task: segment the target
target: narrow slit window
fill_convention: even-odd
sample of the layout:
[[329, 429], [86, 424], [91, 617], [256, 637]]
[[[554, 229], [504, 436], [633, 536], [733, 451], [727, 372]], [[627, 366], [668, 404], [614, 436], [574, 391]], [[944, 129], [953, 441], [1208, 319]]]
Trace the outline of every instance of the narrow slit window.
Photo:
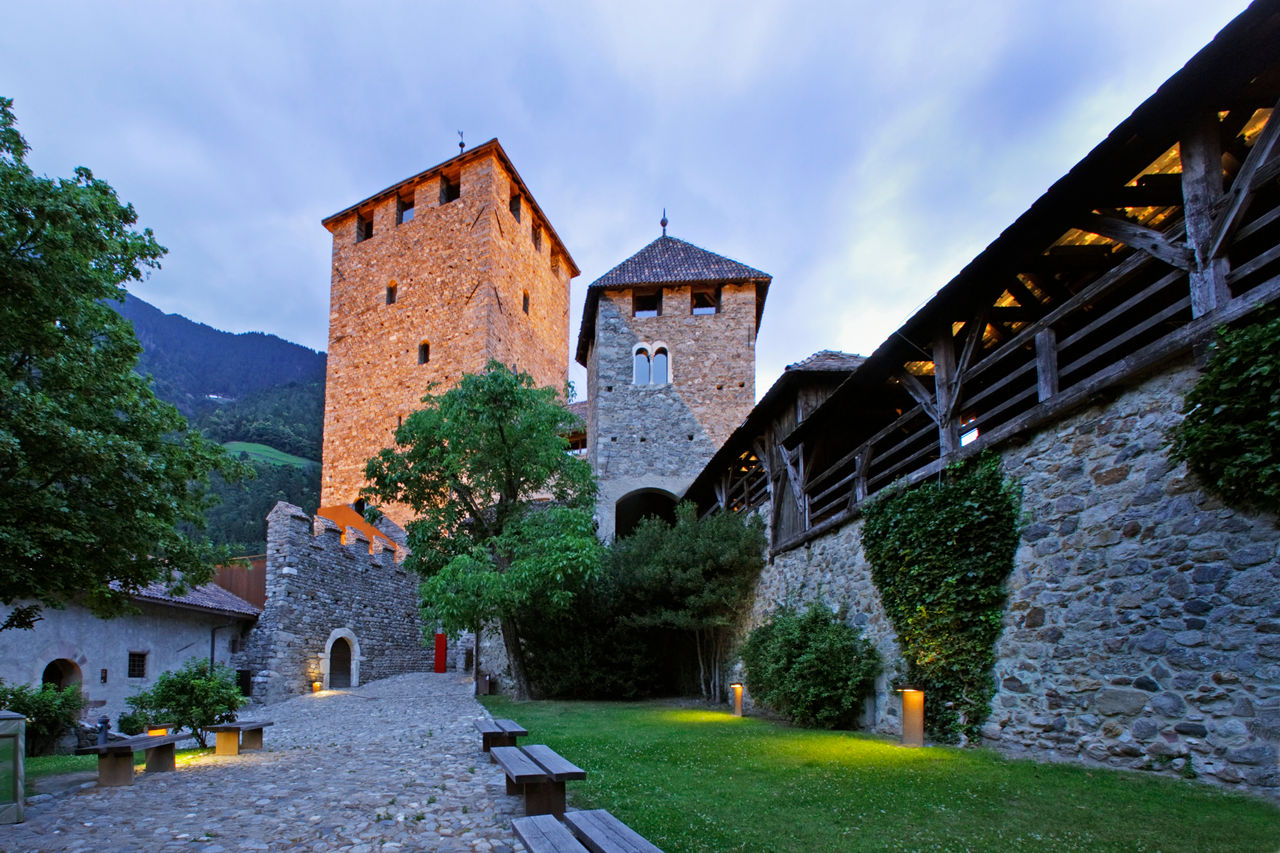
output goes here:
[[636, 385], [646, 385], [650, 383], [650, 358], [648, 352], [643, 348], [638, 348], [634, 355], [633, 383]]
[[391, 305], [395, 304], [397, 300], [397, 290], [398, 286], [394, 281], [386, 287], [386, 304]]
[[359, 243], [372, 238], [374, 232], [372, 215], [366, 216], [362, 215], [358, 215], [357, 219], [356, 242]]
[[532, 227], [532, 240], [535, 250], [540, 251], [542, 244], [542, 229], [535, 224]]
[[440, 204], [446, 204], [460, 198], [460, 180], [451, 180], [449, 177], [441, 176]]
[[528, 292], [524, 291], [523, 293], [522, 304], [523, 313], [529, 314], [530, 306], [530, 298]]
[[521, 209], [522, 207], [520, 195], [512, 195], [509, 202], [509, 208], [511, 213], [517, 222], [520, 222], [522, 214]]
[[424, 341], [419, 344], [418, 351], [418, 364], [428, 364], [430, 357], [430, 345], [428, 341]]
[[652, 291], [648, 292], [637, 292], [633, 294], [633, 316], [640, 318], [660, 316], [661, 310], [661, 291]]
[[397, 207], [396, 222], [398, 226], [414, 220], [414, 201], [411, 197], [410, 199], [400, 198], [397, 202]]
[[666, 348], [659, 348], [655, 350], [652, 361], [652, 384], [667, 384], [669, 380], [669, 357]]
[[692, 291], [691, 300], [691, 314], [696, 315], [713, 315], [719, 313], [720, 303], [720, 288], [699, 288]]

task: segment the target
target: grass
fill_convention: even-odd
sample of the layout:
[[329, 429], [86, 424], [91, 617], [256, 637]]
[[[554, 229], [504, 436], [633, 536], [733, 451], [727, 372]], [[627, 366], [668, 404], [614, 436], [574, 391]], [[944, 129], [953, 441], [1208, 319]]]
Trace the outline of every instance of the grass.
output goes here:
[[317, 465], [317, 462], [281, 451], [267, 445], [256, 443], [234, 441], [223, 444], [224, 448], [237, 457], [242, 452], [247, 454], [251, 460], [265, 462], [278, 465], [289, 465], [300, 468]]
[[1179, 779], [1004, 759], [989, 751], [937, 747], [905, 749], [885, 739], [857, 733], [795, 729], [758, 718], [735, 718], [727, 712], [676, 706], [670, 703], [514, 702], [504, 697], [481, 698], [495, 716], [514, 718], [531, 732], [528, 743], [546, 743], [589, 772], [586, 781], [568, 783], [574, 807], [606, 808], [666, 851], [912, 850], [1269, 851], [1280, 849], [1280, 808], [1258, 799]]
[[[97, 755], [73, 755], [69, 754], [28, 757], [24, 758], [24, 775], [28, 786], [33, 780], [44, 777], [72, 773], [97, 770]], [[190, 763], [195, 759], [213, 752], [213, 747], [204, 748], [195, 747], [186, 749], [180, 749], [175, 751], [175, 763], [179, 766]], [[139, 767], [145, 765], [145, 752], [139, 751], [134, 754], [134, 766]]]

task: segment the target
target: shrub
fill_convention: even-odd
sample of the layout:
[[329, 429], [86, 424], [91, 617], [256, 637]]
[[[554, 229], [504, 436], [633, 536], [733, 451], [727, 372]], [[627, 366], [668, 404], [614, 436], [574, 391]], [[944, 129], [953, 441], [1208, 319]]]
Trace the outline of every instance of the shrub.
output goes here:
[[[136, 708], [134, 710], [120, 714], [117, 723], [117, 728], [120, 733], [131, 736], [139, 734], [146, 730], [152, 722], [147, 713]], [[139, 697], [134, 696], [135, 700]]]
[[812, 606], [803, 614], [785, 608], [776, 612], [770, 620], [750, 633], [741, 652], [746, 671], [746, 685], [754, 699], [801, 725], [828, 728], [855, 728], [866, 696], [870, 695], [882, 666], [880, 655], [873, 645], [844, 621], [844, 611], [837, 615], [820, 606]]
[[33, 756], [52, 753], [58, 739], [68, 728], [76, 723], [85, 704], [85, 700], [76, 684], [61, 689], [47, 683], [37, 689], [26, 685], [7, 685], [0, 679], [0, 707], [21, 714], [27, 718], [26, 733], [26, 753]]
[[1203, 375], [1186, 397], [1187, 417], [1170, 431], [1172, 459], [1187, 462], [1189, 468], [1207, 488], [1232, 506], [1280, 514], [1280, 310], [1273, 306], [1260, 313], [1257, 321], [1243, 328], [1221, 331]]
[[[136, 720], [165, 722], [179, 728], [190, 729], [202, 748], [207, 746], [205, 730], [210, 726], [235, 720], [237, 710], [246, 700], [237, 688], [234, 675], [228, 667], [221, 665], [211, 667], [207, 660], [194, 658], [187, 661], [179, 671], [162, 673], [150, 690], [140, 692], [127, 700], [132, 711], [131, 724]], [[126, 720], [121, 717], [122, 728]]]

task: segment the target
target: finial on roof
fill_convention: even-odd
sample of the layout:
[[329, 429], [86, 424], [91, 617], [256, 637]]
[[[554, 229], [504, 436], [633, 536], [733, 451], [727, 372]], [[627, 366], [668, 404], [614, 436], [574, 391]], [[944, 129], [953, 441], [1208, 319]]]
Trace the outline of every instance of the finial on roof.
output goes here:
[[660, 222], [662, 229], [662, 236], [666, 237], [666, 229], [668, 225], [668, 221], [665, 208], [663, 210], [663, 216]]
[[461, 154], [465, 151], [465, 143], [463, 139], [463, 130], [457, 131], [459, 137], [459, 141], [458, 146]]

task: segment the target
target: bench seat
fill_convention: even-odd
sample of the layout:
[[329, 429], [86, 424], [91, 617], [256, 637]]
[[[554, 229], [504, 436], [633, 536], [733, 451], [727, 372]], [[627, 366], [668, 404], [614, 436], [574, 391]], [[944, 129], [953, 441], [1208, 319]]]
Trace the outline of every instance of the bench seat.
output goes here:
[[565, 813], [565, 781], [585, 779], [586, 771], [574, 765], [544, 745], [533, 745], [522, 748], [511, 746], [495, 746], [491, 751], [492, 759], [501, 766], [506, 776], [506, 790], [508, 794], [523, 794], [525, 798], [525, 815], [550, 814], [560, 818]]
[[552, 815], [544, 814], [514, 819], [512, 825], [515, 833], [529, 853], [587, 853], [587, 849], [575, 839], [572, 833]]
[[208, 727], [208, 731], [216, 733], [215, 755], [236, 755], [243, 751], [263, 749], [263, 728], [273, 725], [273, 721], [233, 721], [233, 722], [218, 724]]
[[495, 746], [517, 746], [517, 737], [528, 736], [528, 731], [511, 719], [492, 719], [487, 718], [475, 721], [475, 726], [482, 735], [482, 750], [488, 752]]
[[93, 745], [77, 749], [76, 754], [98, 754], [98, 786], [105, 787], [132, 785], [134, 780], [133, 753], [145, 750], [146, 760], [145, 770], [149, 772], [166, 772], [175, 770], [175, 743], [194, 737], [192, 733], [159, 735], [140, 735], [99, 745]]
[[565, 822], [579, 841], [592, 853], [663, 853], [660, 849], [604, 809], [569, 812], [564, 815]]

